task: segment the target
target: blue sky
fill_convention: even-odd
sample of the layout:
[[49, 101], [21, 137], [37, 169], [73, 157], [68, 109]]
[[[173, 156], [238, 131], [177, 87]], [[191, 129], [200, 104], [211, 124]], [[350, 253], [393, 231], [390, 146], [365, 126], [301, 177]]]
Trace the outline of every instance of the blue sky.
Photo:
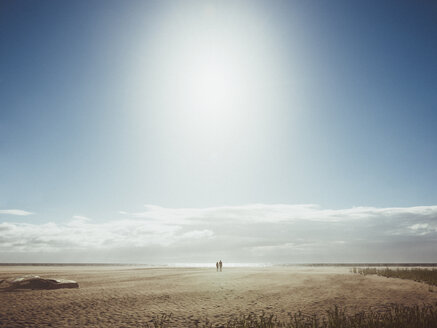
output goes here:
[[[125, 220], [127, 214], [142, 213], [147, 203], [165, 209], [207, 209], [221, 207], [287, 204], [318, 204], [318, 208], [344, 211], [355, 208], [405, 208], [408, 214], [413, 207], [437, 205], [437, 128], [437, 5], [430, 1], [288, 1], [240, 1], [236, 2], [210, 1], [1, 1], [0, 11], [0, 224], [13, 224], [15, 228], [31, 224], [30, 230], [41, 231], [44, 224], [67, 225], [81, 217], [98, 224]], [[416, 231], [426, 229], [427, 243], [435, 243], [434, 219], [404, 224]], [[219, 232], [198, 226], [194, 235], [220, 238]], [[7, 250], [15, 255], [26, 251], [18, 246]], [[30, 215], [18, 215], [10, 210], [28, 211]], [[293, 236], [283, 244], [292, 245]]]

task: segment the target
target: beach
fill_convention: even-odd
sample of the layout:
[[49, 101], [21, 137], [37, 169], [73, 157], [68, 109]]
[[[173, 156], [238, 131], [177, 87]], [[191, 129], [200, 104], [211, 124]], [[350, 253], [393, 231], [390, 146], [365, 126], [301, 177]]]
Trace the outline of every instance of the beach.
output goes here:
[[343, 307], [351, 313], [369, 309], [382, 311], [393, 303], [408, 305], [435, 304], [437, 300], [437, 291], [422, 283], [406, 280], [380, 277], [372, 275], [366, 276], [351, 273], [349, 267], [318, 267], [302, 266], [290, 267], [226, 268], [226, 263], [222, 272], [217, 272], [213, 265], [209, 268], [144, 268], [136, 266], [0, 266], [0, 279], [32, 274], [43, 277], [72, 279], [79, 283], [79, 289], [0, 291], [0, 327], [60, 327], [64, 326], [99, 327], [144, 327], [159, 315], [172, 313], [172, 327], [191, 327], [207, 318], [214, 327], [219, 327], [232, 318], [243, 314], [260, 313], [274, 314], [285, 320], [290, 312], [301, 311], [306, 314], [324, 314], [326, 310], [336, 305]]

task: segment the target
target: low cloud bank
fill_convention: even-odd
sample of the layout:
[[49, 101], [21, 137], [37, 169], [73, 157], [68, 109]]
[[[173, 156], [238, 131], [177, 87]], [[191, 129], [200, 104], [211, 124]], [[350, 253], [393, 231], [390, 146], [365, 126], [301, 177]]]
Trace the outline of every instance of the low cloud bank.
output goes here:
[[213, 262], [220, 257], [230, 262], [296, 263], [313, 262], [437, 262], [437, 256], [434, 251], [437, 246], [437, 206], [398, 207], [394, 208], [357, 207], [346, 209], [324, 209], [316, 205], [278, 205], [253, 204], [241, 206], [228, 206], [204, 208], [165, 208], [146, 204], [144, 212], [120, 212], [120, 219], [99, 222], [77, 214], [67, 223], [51, 223], [37, 224], [0, 221], [0, 262], [133, 262], [146, 263]]

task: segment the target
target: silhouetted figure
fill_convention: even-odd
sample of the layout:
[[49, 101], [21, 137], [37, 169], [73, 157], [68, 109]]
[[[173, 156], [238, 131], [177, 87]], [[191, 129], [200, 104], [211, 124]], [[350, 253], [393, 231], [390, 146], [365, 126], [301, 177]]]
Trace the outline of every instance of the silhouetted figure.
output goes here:
[[219, 266], [219, 262], [216, 262], [216, 270], [218, 273]]
[[222, 272], [222, 268], [223, 264], [221, 260], [220, 259], [219, 264], [220, 272]]

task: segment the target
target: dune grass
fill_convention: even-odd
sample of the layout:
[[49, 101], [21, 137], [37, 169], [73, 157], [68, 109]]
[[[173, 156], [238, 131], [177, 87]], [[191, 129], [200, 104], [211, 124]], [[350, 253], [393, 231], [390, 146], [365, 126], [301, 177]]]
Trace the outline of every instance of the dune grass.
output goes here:
[[413, 268], [398, 268], [394, 269], [388, 268], [381, 269], [373, 268], [356, 268], [354, 267], [351, 272], [366, 275], [373, 274], [390, 278], [394, 278], [407, 279], [416, 281], [426, 283], [433, 286], [437, 286], [437, 269]]
[[[310, 315], [306, 315], [299, 312], [293, 314], [289, 313], [288, 320], [282, 321], [272, 314], [264, 314], [257, 315], [251, 314], [238, 317], [221, 324], [211, 323], [205, 319], [203, 323], [196, 319], [189, 327], [201, 327], [252, 328], [272, 328], [276, 327], [289, 328], [430, 328], [437, 327], [437, 304], [435, 305], [414, 306], [394, 305], [384, 312], [379, 312], [372, 310], [360, 312], [356, 314], [347, 314], [343, 308], [335, 307], [327, 311], [325, 316]], [[172, 325], [172, 315], [165, 315], [155, 318], [149, 327], [160, 328], [174, 327], [174, 321]]]
[[[202, 320], [194, 320], [189, 327], [197, 327], [201, 328], [214, 327], [237, 328], [274, 328], [278, 327], [287, 328], [437, 328], [437, 303], [433, 305], [412, 306], [400, 305], [392, 305], [387, 310], [381, 311], [372, 310], [364, 311], [354, 314], [347, 314], [344, 308], [335, 307], [326, 311], [325, 315], [321, 316], [315, 315], [308, 315], [301, 312], [291, 313], [288, 314], [288, 319], [284, 321], [279, 320], [276, 315], [263, 313], [258, 315], [252, 314], [244, 315], [234, 318], [222, 323], [211, 323], [206, 319]], [[398, 268], [394, 269], [386, 268], [381, 269], [377, 268], [354, 268], [351, 271], [358, 274], [365, 275], [377, 275], [392, 278], [396, 278], [407, 279], [416, 281], [426, 283], [432, 286], [437, 286], [437, 269], [411, 268]], [[174, 322], [171, 315], [164, 314], [159, 317], [154, 318], [148, 327], [153, 328], [164, 328], [175, 327]]]

